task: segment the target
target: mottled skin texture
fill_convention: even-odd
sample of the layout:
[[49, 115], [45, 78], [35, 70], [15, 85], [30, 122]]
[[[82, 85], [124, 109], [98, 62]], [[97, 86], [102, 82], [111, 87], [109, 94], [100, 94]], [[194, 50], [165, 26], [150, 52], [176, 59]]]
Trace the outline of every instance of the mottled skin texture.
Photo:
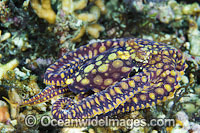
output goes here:
[[[143, 39], [131, 38], [113, 39], [96, 42], [85, 45], [74, 51], [67, 53], [48, 68], [45, 74], [44, 83], [50, 85], [39, 94], [32, 98], [24, 101], [21, 105], [32, 105], [43, 102], [64, 93], [68, 90], [70, 90], [75, 93], [79, 94], [79, 101], [76, 102], [67, 97], [58, 99], [53, 105], [52, 110], [52, 114], [54, 118], [59, 119], [84, 118], [92, 118], [98, 115], [110, 115], [142, 109], [149, 107], [166, 100], [173, 95], [175, 91], [179, 86], [180, 76], [184, 74], [184, 70], [188, 67], [181, 53], [174, 48], [165, 44]], [[94, 93], [88, 96], [82, 95], [89, 91]]]

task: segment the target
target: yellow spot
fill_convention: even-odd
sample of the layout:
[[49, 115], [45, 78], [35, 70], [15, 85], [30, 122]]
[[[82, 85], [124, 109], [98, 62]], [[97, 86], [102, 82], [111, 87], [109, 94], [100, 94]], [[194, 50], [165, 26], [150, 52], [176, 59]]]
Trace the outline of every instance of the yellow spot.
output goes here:
[[150, 98], [154, 100], [155, 98], [155, 94], [154, 93], [150, 93], [149, 96]]
[[140, 108], [138, 104], [136, 107], [136, 110], [139, 110]]
[[104, 85], [106, 85], [107, 86], [112, 84], [113, 82], [114, 81], [110, 78], [109, 78], [104, 81]]
[[91, 107], [89, 102], [86, 102], [87, 107], [90, 109]]
[[152, 102], [151, 105], [154, 106], [155, 106], [155, 102]]
[[163, 63], [157, 63], [156, 66], [158, 68], [162, 68], [163, 67]]
[[84, 110], [85, 108], [86, 110], [86, 105], [84, 104], [82, 104]]
[[158, 53], [158, 51], [153, 51], [153, 55], [157, 55]]
[[169, 69], [169, 65], [165, 65], [164, 68], [165, 70]]
[[100, 97], [99, 97], [101, 101], [105, 101], [104, 96], [100, 95]]
[[105, 113], [109, 112], [109, 108], [108, 110], [105, 106], [104, 109], [104, 113]]
[[132, 98], [135, 103], [137, 104], [138, 103], [138, 99], [135, 97]]
[[124, 46], [124, 41], [120, 41], [120, 46], [124, 47], [122, 46]]
[[78, 54], [78, 57], [83, 60], [84, 59], [82, 55], [80, 54]]
[[118, 79], [120, 75], [119, 73], [113, 73], [112, 76], [113, 78]]
[[101, 46], [99, 49], [99, 52], [102, 53], [106, 50], [106, 47], [105, 46]]
[[96, 69], [93, 69], [92, 72], [92, 74], [96, 74]]
[[146, 103], [146, 108], [150, 107], [150, 104], [148, 103]]
[[166, 71], [164, 71], [161, 76], [164, 77], [168, 76], [167, 75]]
[[131, 108], [131, 111], [135, 111], [135, 109], [133, 105]]
[[112, 89], [110, 89], [110, 95], [115, 96], [116, 94], [114, 90]]
[[161, 104], [161, 100], [157, 100], [158, 105], [160, 102]]
[[172, 84], [173, 82], [174, 84], [175, 80], [173, 77], [168, 76], [166, 80], [167, 80], [167, 82]]
[[127, 51], [121, 52], [123, 51], [118, 51], [117, 54], [118, 54], [118, 58], [125, 59], [125, 60], [129, 59], [130, 55], [131, 56], [129, 52]]
[[128, 89], [130, 87], [126, 84], [128, 83], [122, 82], [120, 84], [123, 89]]
[[96, 62], [97, 61], [101, 60], [104, 56], [105, 55], [100, 55], [96, 58]]
[[53, 113], [54, 114], [58, 111], [56, 110], [54, 110]]
[[123, 93], [120, 89], [119, 87], [114, 87], [114, 89], [116, 93], [123, 94]]
[[181, 71], [180, 74], [183, 75], [184, 75], [184, 71]]
[[[157, 62], [160, 61], [161, 61], [161, 57], [160, 56], [156, 56], [155, 59]], [[161, 64], [162, 64], [162, 63], [161, 62]]]
[[73, 73], [73, 69], [70, 69], [70, 72]]
[[94, 99], [97, 104], [100, 105], [98, 98], [97, 97]]
[[119, 68], [123, 66], [123, 62], [120, 60], [115, 60], [112, 64], [114, 68]]
[[169, 84], [165, 84], [164, 86], [167, 91], [170, 92], [172, 89], [170, 85]]
[[94, 67], [94, 64], [91, 64], [85, 68], [84, 71], [86, 73], [90, 72]]
[[128, 82], [131, 88], [132, 86], [134, 89], [135, 85], [135, 82], [132, 80]]
[[122, 104], [120, 103], [122, 102], [121, 99], [117, 98], [116, 98], [116, 105]]
[[76, 115], [76, 114], [75, 110], [71, 110], [71, 111], [73, 115], [74, 118]]
[[141, 109], [144, 109], [145, 108], [144, 104], [141, 104]]
[[105, 93], [106, 98], [111, 101], [112, 101], [112, 100], [109, 94], [107, 93]]
[[147, 80], [146, 76], [142, 76], [141, 80], [143, 80], [141, 81], [145, 83]]
[[67, 59], [67, 56], [65, 55], [62, 57], [65, 59]]
[[43, 101], [46, 101], [46, 97], [42, 98], [45, 100]]
[[115, 60], [117, 57], [118, 56], [114, 53], [113, 53], [109, 55], [108, 58], [110, 60]]
[[95, 49], [94, 52], [94, 56], [97, 56], [98, 51]]
[[90, 49], [89, 54], [89, 58], [90, 60], [93, 56], [92, 55], [92, 51]]
[[61, 78], [64, 78], [65, 77], [64, 73], [61, 73]]
[[114, 108], [113, 107], [111, 104], [108, 104], [108, 107], [110, 111]]
[[154, 60], [150, 60], [149, 64], [150, 63], [151, 64], [155, 64], [157, 62]]
[[93, 43], [92, 46], [93, 47], [95, 48], [97, 45], [97, 43]]
[[48, 68], [47, 71], [54, 71], [54, 69], [50, 68]]
[[74, 82], [73, 79], [67, 79], [66, 82], [66, 84], [72, 84]]
[[140, 99], [143, 101], [147, 100], [146, 99], [146, 96], [144, 95], [140, 95]]
[[59, 117], [60, 120], [62, 118], [60, 113], [58, 117]]
[[60, 86], [60, 83], [57, 79], [57, 84], [55, 85]]
[[55, 85], [55, 83], [53, 79], [51, 84], [54, 85]]
[[163, 70], [164, 69], [159, 69], [156, 71], [156, 75], [159, 76]]
[[100, 65], [102, 64], [102, 61], [97, 61], [99, 62], [94, 63], [99, 66]]
[[173, 50], [169, 50], [169, 53], [172, 54], [173, 52]]
[[82, 85], [86, 85], [90, 83], [90, 81], [86, 78], [84, 78], [81, 82]]
[[140, 82], [141, 80], [140, 81], [140, 76], [135, 76], [133, 77], [136, 82]]
[[112, 45], [111, 44], [111, 41], [107, 41], [106, 44], [108, 46]]
[[103, 73], [107, 71], [108, 69], [109, 64], [104, 64], [98, 67], [98, 71]]
[[169, 53], [168, 51], [163, 51], [162, 53], [163, 55], [167, 55], [168, 57]]
[[156, 88], [155, 91], [157, 94], [164, 95], [164, 91], [163, 88]]
[[131, 68], [127, 67], [122, 67], [121, 71], [125, 73], [129, 71], [130, 71]]
[[130, 109], [129, 105], [128, 107], [127, 105], [126, 111], [128, 112]]
[[99, 75], [97, 75], [93, 80], [94, 83], [98, 85], [101, 85], [103, 81], [102, 77]]
[[162, 60], [164, 63], [170, 63], [170, 59], [168, 58], [166, 58]]
[[95, 104], [94, 100], [90, 100], [91, 105], [94, 105]]
[[78, 75], [76, 79], [78, 83], [82, 78], [81, 75]]
[[93, 116], [99, 115], [98, 114], [98, 113], [94, 108], [93, 110]]

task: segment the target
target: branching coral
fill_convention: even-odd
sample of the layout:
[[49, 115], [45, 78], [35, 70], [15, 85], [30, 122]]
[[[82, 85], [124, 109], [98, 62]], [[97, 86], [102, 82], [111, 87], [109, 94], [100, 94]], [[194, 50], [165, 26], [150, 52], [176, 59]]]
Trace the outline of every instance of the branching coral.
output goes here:
[[56, 15], [52, 8], [51, 7], [51, 1], [49, 0], [41, 0], [41, 5], [39, 1], [40, 0], [31, 0], [31, 3], [32, 7], [35, 11], [38, 16], [38, 17], [42, 18], [46, 20], [51, 24], [54, 24], [56, 19]]

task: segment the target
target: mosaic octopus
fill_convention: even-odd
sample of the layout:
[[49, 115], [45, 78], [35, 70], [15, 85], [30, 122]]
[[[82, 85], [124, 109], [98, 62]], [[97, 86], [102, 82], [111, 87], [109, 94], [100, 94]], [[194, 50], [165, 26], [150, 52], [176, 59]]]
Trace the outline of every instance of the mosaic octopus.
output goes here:
[[[61, 119], [92, 118], [96, 116], [115, 115], [124, 112], [134, 111], [156, 105], [156, 104], [166, 100], [173, 96], [176, 89], [180, 87], [179, 82], [187, 66], [181, 53], [176, 49], [165, 44], [144, 39], [132, 38], [124, 38], [120, 39], [113, 39], [100, 41], [88, 44], [66, 54], [49, 67], [46, 72], [44, 78], [44, 83], [48, 85], [42, 92], [31, 98], [23, 101], [21, 105], [34, 105], [48, 100], [54, 97], [65, 93], [69, 90], [82, 96], [82, 97], [78, 102], [67, 97], [58, 99], [52, 106], [52, 114], [55, 119]], [[84, 97], [87, 92], [92, 92], [92, 94]]]

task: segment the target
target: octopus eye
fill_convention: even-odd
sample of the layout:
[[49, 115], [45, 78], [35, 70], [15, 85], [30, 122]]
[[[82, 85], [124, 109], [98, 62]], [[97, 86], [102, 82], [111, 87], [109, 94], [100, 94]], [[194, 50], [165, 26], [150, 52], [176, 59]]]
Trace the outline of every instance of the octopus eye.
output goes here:
[[137, 73], [142, 72], [142, 68], [138, 67], [133, 67], [132, 70], [128, 75], [129, 78], [132, 77]]

